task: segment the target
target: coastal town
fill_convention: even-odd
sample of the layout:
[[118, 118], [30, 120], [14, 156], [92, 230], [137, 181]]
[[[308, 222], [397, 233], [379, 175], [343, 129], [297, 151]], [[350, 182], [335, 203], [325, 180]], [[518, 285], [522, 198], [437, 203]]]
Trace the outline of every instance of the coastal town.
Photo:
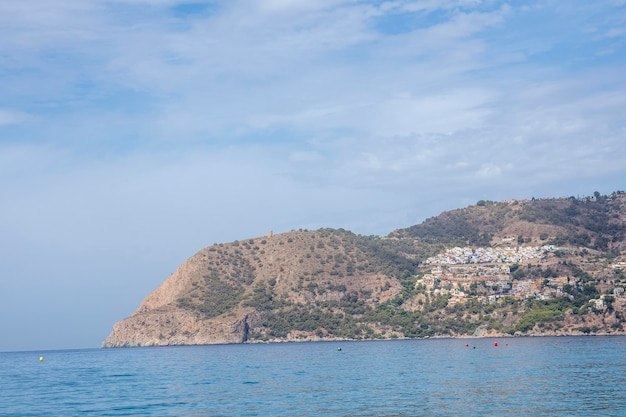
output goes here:
[[[540, 247], [530, 246], [532, 247], [517, 246], [513, 247], [509, 246], [505, 247], [485, 248], [455, 247], [433, 257], [426, 259], [424, 264], [429, 265], [434, 264], [445, 265], [468, 264], [499, 263], [516, 263], [536, 259], [544, 258], [547, 253], [554, 252], [560, 249], [552, 245], [545, 245]], [[510, 238], [506, 238], [508, 243]]]
[[[499, 247], [454, 247], [425, 260], [422, 267], [424, 273], [417, 279], [416, 288], [420, 287], [434, 295], [449, 295], [448, 305], [452, 305], [463, 302], [470, 297], [476, 297], [484, 303], [493, 303], [504, 297], [512, 297], [516, 299], [530, 299], [547, 300], [563, 296], [569, 296], [563, 289], [574, 283], [575, 279], [569, 276], [552, 273], [537, 277], [516, 276], [515, 271], [523, 265], [528, 265], [532, 263], [551, 265], [556, 257], [571, 254], [574, 248], [563, 248], [553, 245], [531, 246], [512, 246], [515, 238], [504, 238], [503, 242], [510, 245]], [[589, 307], [602, 312], [606, 307], [605, 300], [607, 296], [622, 297], [625, 291], [624, 287], [614, 283], [609, 287], [604, 287], [605, 291], [595, 299], [590, 300]], [[608, 266], [615, 271], [626, 271], [626, 261], [616, 261]]]

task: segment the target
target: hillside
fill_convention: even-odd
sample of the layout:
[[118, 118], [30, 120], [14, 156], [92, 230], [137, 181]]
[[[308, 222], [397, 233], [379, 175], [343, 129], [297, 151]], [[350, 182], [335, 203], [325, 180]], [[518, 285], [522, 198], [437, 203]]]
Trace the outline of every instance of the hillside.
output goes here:
[[103, 347], [259, 342], [264, 341], [389, 338], [513, 334], [602, 334], [625, 333], [626, 306], [623, 251], [626, 243], [626, 194], [618, 192], [603, 196], [499, 202], [479, 201], [476, 205], [443, 213], [416, 226], [394, 231], [388, 237], [362, 236], [340, 229], [300, 230], [206, 247], [187, 260], [164, 283], [147, 296], [133, 315], [115, 324]]
[[480, 201], [476, 205], [443, 213], [418, 225], [392, 232], [390, 236], [418, 239], [427, 242], [461, 246], [489, 246], [508, 236], [514, 236], [521, 239], [518, 243], [543, 242], [548, 239], [555, 245], [583, 246], [601, 251], [624, 250], [626, 231], [626, 200], [623, 192], [616, 192], [608, 196], [602, 196], [598, 193], [592, 197], [580, 199], [573, 197], [553, 199], [546, 199], [502, 202]]

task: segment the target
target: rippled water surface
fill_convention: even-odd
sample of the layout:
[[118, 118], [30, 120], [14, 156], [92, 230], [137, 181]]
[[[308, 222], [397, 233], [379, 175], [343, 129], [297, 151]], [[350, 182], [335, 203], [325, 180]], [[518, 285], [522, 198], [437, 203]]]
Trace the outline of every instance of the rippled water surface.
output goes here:
[[67, 416], [82, 415], [105, 416], [462, 416], [626, 416], [626, 337], [569, 337], [564, 338], [444, 339], [401, 341], [235, 345], [214, 346], [0, 353], [0, 416]]

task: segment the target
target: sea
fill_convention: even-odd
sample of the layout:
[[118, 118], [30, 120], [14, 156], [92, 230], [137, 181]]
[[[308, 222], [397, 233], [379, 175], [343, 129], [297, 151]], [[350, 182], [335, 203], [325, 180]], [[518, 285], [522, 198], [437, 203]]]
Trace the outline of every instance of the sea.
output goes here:
[[225, 345], [118, 349], [90, 349], [0, 353], [0, 416], [410, 416], [626, 416], [626, 337], [552, 337], [402, 340]]

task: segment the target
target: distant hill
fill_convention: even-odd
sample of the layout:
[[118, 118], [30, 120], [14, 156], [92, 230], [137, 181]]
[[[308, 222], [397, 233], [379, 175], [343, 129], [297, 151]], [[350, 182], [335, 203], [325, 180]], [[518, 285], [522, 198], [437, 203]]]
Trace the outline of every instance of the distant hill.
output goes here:
[[418, 225], [395, 231], [390, 235], [399, 238], [412, 238], [431, 243], [439, 243], [447, 245], [461, 245], [488, 246], [505, 236], [514, 236], [523, 238], [525, 243], [550, 240], [553, 244], [583, 246], [602, 251], [613, 250], [623, 250], [626, 233], [626, 212], [624, 192], [616, 192], [608, 196], [596, 195], [580, 199], [575, 197], [552, 199], [514, 200], [503, 202], [479, 201], [477, 205], [451, 211], [429, 219]]
[[620, 191], [608, 195], [498, 202], [483, 201], [466, 208], [445, 212], [420, 224], [391, 232], [388, 237], [363, 236], [341, 229], [301, 230], [209, 246], [192, 256], [144, 300], [133, 315], [115, 324], [103, 347], [175, 345], [277, 341], [539, 334], [621, 334], [625, 333], [626, 299], [624, 295], [626, 262], [622, 254], [626, 246], [626, 194]]

